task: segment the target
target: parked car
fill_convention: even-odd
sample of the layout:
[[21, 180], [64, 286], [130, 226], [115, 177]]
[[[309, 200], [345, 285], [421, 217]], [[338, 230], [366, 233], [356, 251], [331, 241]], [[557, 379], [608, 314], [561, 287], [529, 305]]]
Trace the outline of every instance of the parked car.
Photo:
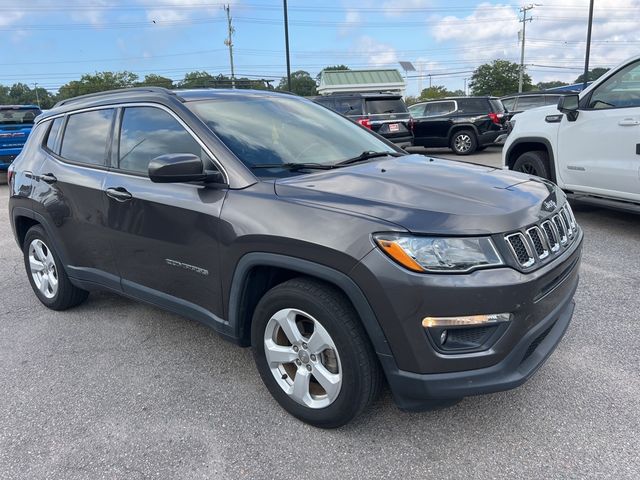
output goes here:
[[90, 95], [62, 102], [39, 119], [26, 146], [9, 170], [10, 186], [9, 216], [33, 291], [44, 306], [60, 311], [84, 302], [90, 290], [110, 290], [201, 321], [235, 343], [252, 347], [257, 369], [271, 394], [291, 414], [320, 428], [344, 425], [374, 400], [386, 378], [397, 404], [404, 409], [422, 409], [455, 402], [461, 397], [513, 388], [525, 382], [553, 351], [568, 327], [574, 307], [583, 235], [562, 192], [550, 182], [518, 173], [410, 154], [334, 112], [303, 98], [273, 92], [238, 90], [171, 91], [149, 87]]
[[411, 146], [413, 138], [411, 120], [409, 113], [401, 95], [389, 93], [335, 93], [330, 95], [316, 97], [314, 101], [352, 119], [364, 127], [370, 129], [390, 141], [401, 147]]
[[414, 145], [428, 147], [449, 147], [455, 153], [459, 155], [468, 155], [476, 151], [481, 150], [494, 143], [500, 135], [506, 133], [504, 122], [504, 108], [499, 99], [492, 97], [454, 97], [418, 103], [408, 107], [414, 121]]
[[37, 106], [31, 105], [0, 105], [0, 171], [6, 171], [11, 163], [21, 151], [31, 131], [35, 119], [41, 112]]
[[507, 139], [503, 152], [503, 164], [507, 168], [552, 180], [563, 189], [588, 202], [640, 212], [640, 55], [609, 71], [580, 94], [571, 94], [561, 98], [558, 106], [550, 106], [523, 112], [512, 119], [513, 130]]

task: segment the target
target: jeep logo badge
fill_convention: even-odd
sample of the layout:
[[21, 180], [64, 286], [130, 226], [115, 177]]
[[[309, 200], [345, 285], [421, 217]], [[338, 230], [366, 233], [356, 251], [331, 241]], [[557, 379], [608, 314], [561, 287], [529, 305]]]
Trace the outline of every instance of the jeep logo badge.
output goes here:
[[548, 200], [543, 202], [543, 208], [548, 211], [552, 211], [556, 209], [557, 205], [555, 201], [553, 200]]

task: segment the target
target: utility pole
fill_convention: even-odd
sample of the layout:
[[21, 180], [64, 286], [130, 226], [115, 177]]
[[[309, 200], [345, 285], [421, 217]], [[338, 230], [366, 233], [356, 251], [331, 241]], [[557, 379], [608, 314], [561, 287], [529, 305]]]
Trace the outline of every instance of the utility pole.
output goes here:
[[40, 104], [38, 91], [37, 86], [38, 85], [36, 81], [34, 84], [34, 89], [36, 94], [37, 102], [38, 107], [41, 108]]
[[286, 49], [286, 56], [287, 78], [287, 83], [288, 87], [287, 88], [290, 93], [292, 89], [291, 80], [290, 55], [289, 48], [288, 21], [288, 13], [287, 0], [283, 0], [284, 16], [285, 45]]
[[523, 6], [520, 10], [523, 14], [523, 18], [519, 20], [523, 25], [521, 32], [521, 51], [520, 68], [519, 75], [518, 92], [521, 93], [523, 88], [524, 64], [525, 43], [526, 33], [526, 23], [532, 21], [532, 18], [527, 18], [527, 12], [532, 9], [536, 5], [530, 4], [526, 6]]
[[464, 78], [463, 81], [464, 79], [464, 96], [467, 96], [467, 82], [468, 78]]
[[234, 66], [233, 57], [233, 47], [232, 36], [235, 30], [232, 24], [232, 19], [230, 15], [230, 8], [229, 4], [222, 6], [226, 13], [228, 22], [228, 38], [223, 42], [229, 49], [230, 62], [231, 74], [231, 80], [232, 88], [236, 89], [235, 82]]
[[587, 36], [586, 51], [584, 72], [583, 77], [583, 90], [586, 89], [588, 81], [589, 62], [590, 56], [590, 50], [592, 27], [594, 2], [595, 0], [590, 0], [589, 14]]

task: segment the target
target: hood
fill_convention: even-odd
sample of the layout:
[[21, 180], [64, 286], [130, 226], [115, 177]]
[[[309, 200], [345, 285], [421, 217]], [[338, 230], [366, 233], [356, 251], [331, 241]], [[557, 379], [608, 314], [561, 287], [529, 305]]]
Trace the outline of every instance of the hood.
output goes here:
[[317, 173], [277, 180], [275, 184], [276, 195], [285, 200], [317, 204], [375, 218], [398, 225], [407, 230], [416, 233], [472, 235], [508, 232], [535, 222], [548, 215], [565, 197], [552, 183], [516, 172], [417, 155], [409, 155], [401, 157], [384, 159]]

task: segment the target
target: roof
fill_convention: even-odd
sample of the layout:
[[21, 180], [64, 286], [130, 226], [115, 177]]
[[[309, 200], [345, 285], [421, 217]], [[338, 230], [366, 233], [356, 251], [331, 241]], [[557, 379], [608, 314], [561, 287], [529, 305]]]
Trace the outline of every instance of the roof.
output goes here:
[[318, 89], [319, 93], [329, 93], [337, 91], [396, 90], [404, 90], [405, 83], [399, 71], [395, 69], [371, 69], [369, 70], [323, 70], [320, 75], [320, 80]]
[[318, 96], [313, 98], [313, 100], [327, 98], [337, 98], [341, 97], [360, 98], [368, 99], [383, 98], [402, 98], [401, 94], [394, 92], [332, 92], [331, 94]]

